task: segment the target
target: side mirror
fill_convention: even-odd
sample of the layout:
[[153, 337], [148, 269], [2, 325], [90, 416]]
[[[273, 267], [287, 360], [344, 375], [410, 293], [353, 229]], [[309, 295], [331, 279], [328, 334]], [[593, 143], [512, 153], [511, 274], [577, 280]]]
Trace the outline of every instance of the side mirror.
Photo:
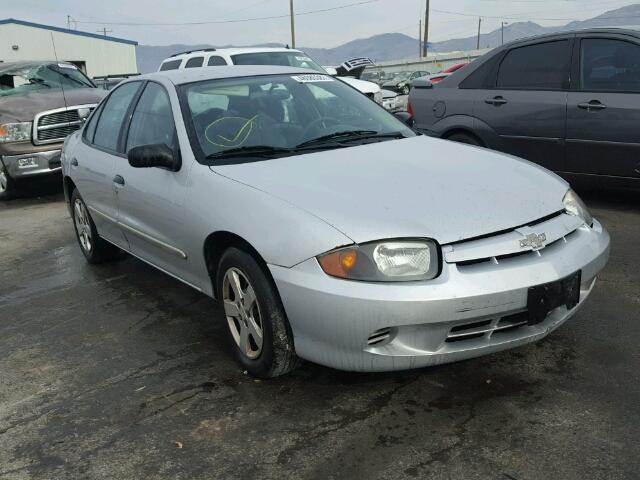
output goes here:
[[433, 85], [431, 81], [425, 78], [418, 78], [414, 80], [413, 79], [412, 86], [413, 88], [420, 89], [429, 89], [433, 88]]
[[331, 76], [337, 76], [338, 73], [336, 68], [332, 67], [325, 67], [325, 71]]
[[408, 112], [404, 111], [394, 112], [393, 114], [397, 119], [401, 121], [406, 125], [411, 128], [413, 128], [415, 122], [413, 116]]
[[144, 145], [135, 147], [130, 150], [127, 155], [129, 163], [133, 168], [145, 168], [158, 167], [167, 169], [173, 171], [179, 171], [181, 164], [180, 157], [175, 154], [173, 150], [165, 144], [153, 144], [151, 145]]

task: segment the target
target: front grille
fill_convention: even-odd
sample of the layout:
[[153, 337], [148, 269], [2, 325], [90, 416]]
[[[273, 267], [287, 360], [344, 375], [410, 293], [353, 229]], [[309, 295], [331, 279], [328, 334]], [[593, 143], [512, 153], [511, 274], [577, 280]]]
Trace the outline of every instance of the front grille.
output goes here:
[[495, 336], [512, 332], [515, 330], [528, 324], [528, 312], [525, 311], [495, 319], [492, 319], [459, 325], [452, 327], [449, 332], [445, 341], [449, 343], [457, 342]]
[[81, 105], [42, 112], [36, 115], [34, 123], [33, 141], [36, 145], [61, 142], [69, 135], [79, 129], [83, 123], [83, 118], [86, 118], [86, 114], [94, 109], [96, 105]]
[[[572, 237], [583, 223], [578, 217], [568, 215], [563, 212], [556, 213], [529, 223], [523, 226], [453, 243], [443, 246], [444, 259], [447, 264], [454, 264], [459, 268], [478, 267], [482, 265], [498, 264], [510, 261], [517, 261], [521, 258], [529, 256], [540, 256], [552, 252], [570, 242]], [[541, 241], [539, 245], [524, 245], [520, 243], [530, 234], [540, 235]]]

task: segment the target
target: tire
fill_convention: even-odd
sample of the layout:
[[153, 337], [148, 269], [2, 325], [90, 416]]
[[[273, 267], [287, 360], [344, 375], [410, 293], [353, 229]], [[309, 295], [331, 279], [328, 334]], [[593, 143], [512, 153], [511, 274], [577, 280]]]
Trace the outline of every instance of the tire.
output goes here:
[[410, 87], [408, 85], [404, 85], [406, 86], [402, 87], [402, 94], [404, 95], [408, 95], [410, 92]]
[[74, 189], [71, 196], [71, 210], [74, 227], [79, 245], [88, 263], [93, 264], [98, 264], [114, 260], [118, 255], [120, 250], [116, 247], [100, 237], [87, 207], [76, 188]]
[[1, 160], [0, 163], [0, 200], [8, 200], [12, 199], [15, 195], [16, 191], [15, 181], [9, 176]]
[[271, 378], [285, 374], [296, 368], [301, 362], [295, 352], [292, 332], [275, 286], [252, 255], [233, 247], [226, 250], [222, 256], [218, 266], [216, 284], [217, 298], [222, 302], [232, 349], [239, 364], [251, 375], [262, 378]]
[[478, 146], [482, 146], [479, 140], [473, 136], [463, 133], [455, 133], [448, 137], [447, 136], [447, 140], [449, 140], [460, 143]]

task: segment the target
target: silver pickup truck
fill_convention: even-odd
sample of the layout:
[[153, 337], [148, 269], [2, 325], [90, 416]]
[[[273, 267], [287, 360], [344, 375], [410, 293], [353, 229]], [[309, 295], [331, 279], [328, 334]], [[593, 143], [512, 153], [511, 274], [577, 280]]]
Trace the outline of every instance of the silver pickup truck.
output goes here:
[[0, 64], [0, 200], [10, 199], [22, 183], [36, 177], [60, 174], [60, 152], [64, 139], [71, 133], [80, 128], [84, 120], [106, 93], [98, 88], [74, 65], [67, 63], [41, 62], [16, 62]]

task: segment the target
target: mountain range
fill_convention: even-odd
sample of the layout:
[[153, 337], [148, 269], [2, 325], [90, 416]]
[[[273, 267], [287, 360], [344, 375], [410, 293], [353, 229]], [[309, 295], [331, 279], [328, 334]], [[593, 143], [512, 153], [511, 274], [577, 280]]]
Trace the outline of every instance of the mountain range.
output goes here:
[[[363, 39], [357, 39], [333, 48], [324, 48], [304, 47], [300, 48], [322, 65], [337, 65], [348, 59], [365, 56], [380, 61], [416, 58], [418, 50], [418, 39], [399, 33], [386, 33]], [[599, 27], [623, 27], [640, 28], [640, 4], [635, 4], [606, 12], [588, 20], [571, 22], [562, 26], [545, 27], [531, 21], [511, 23], [504, 27], [504, 41], [506, 42], [529, 36], [568, 30]], [[157, 70], [162, 60], [177, 52], [212, 47], [212, 45], [191, 45], [176, 44], [164, 46], [138, 45], [137, 50], [138, 71], [145, 73]], [[477, 45], [477, 36], [463, 38], [451, 39], [430, 44], [430, 51], [440, 53], [475, 49]], [[480, 36], [480, 48], [498, 47], [502, 41], [502, 30], [498, 29]], [[281, 44], [262, 44], [250, 46], [270, 47], [281, 46]], [[231, 47], [231, 45], [217, 47], [220, 48]]]

